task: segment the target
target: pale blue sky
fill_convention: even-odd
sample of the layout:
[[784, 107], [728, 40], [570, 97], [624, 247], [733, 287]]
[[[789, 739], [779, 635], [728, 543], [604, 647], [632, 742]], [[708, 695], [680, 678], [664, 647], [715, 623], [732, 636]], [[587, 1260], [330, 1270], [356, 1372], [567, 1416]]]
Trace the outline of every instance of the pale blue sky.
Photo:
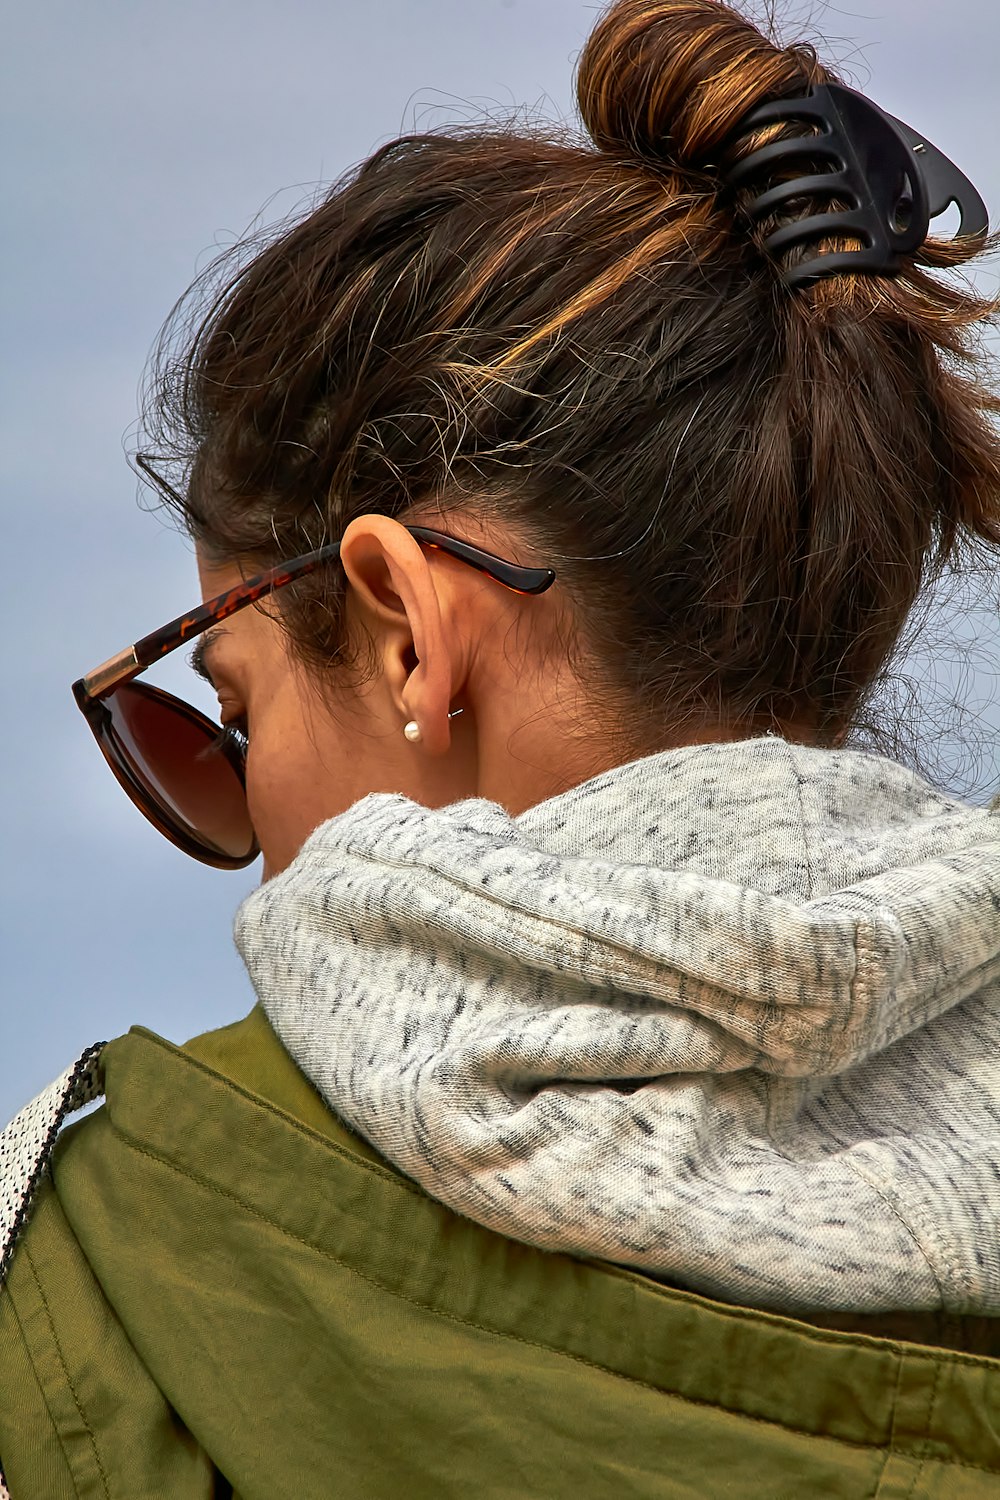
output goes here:
[[[70, 680], [195, 601], [197, 588], [189, 546], [160, 519], [141, 512], [122, 446], [136, 415], [136, 388], [158, 325], [199, 268], [259, 214], [271, 221], [399, 130], [526, 104], [557, 114], [570, 112], [572, 65], [599, 7], [566, 0], [245, 0], [36, 0], [6, 11], [0, 92], [3, 151], [2, 323], [3, 665], [4, 700], [0, 1019], [0, 1121], [89, 1044], [140, 1023], [176, 1040], [244, 1014], [253, 998], [230, 940], [231, 914], [255, 876], [208, 871], [173, 849], [140, 818], [112, 779], [69, 695]], [[1000, 48], [1000, 9], [990, 0], [955, 0], [949, 7], [854, 0], [851, 5], [785, 8], [830, 38], [832, 55], [889, 110], [926, 132], [972, 176], [1000, 220], [1000, 112], [994, 79]], [[972, 699], [993, 700], [993, 673], [982, 664], [966, 686]], [[198, 695], [183, 660], [162, 680]], [[998, 776], [992, 742], [987, 742], [981, 783]], [[987, 664], [997, 643], [987, 623], [981, 651]]]

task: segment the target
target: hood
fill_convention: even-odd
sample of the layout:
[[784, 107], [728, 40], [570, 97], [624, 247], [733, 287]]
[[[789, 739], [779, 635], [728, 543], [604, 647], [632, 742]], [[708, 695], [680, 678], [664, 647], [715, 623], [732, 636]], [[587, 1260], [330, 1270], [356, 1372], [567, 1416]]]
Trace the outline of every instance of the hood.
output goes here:
[[783, 1310], [1000, 1312], [1000, 817], [944, 797], [910, 771], [873, 755], [808, 749], [773, 738], [673, 750], [620, 767], [515, 817], [483, 799], [430, 810], [397, 796], [373, 795], [315, 831], [292, 866], [247, 899], [237, 919], [237, 942], [268, 1018], [290, 1053], [337, 1114], [436, 1199], [495, 1230], [536, 1245], [616, 1261], [720, 1298]]

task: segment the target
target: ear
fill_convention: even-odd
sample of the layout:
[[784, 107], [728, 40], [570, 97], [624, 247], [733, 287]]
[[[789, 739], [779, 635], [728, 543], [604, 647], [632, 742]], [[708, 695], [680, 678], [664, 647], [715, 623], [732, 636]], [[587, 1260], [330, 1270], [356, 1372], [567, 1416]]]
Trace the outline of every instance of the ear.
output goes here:
[[422, 749], [433, 755], [443, 754], [450, 747], [449, 711], [461, 668], [453, 653], [461, 648], [453, 630], [446, 629], [445, 619], [452, 614], [444, 580], [430, 565], [425, 552], [402, 524], [386, 516], [371, 514], [354, 519], [346, 529], [341, 543], [340, 558], [356, 603], [370, 631], [380, 657], [386, 683], [400, 717], [399, 730], [411, 719], [419, 723]]

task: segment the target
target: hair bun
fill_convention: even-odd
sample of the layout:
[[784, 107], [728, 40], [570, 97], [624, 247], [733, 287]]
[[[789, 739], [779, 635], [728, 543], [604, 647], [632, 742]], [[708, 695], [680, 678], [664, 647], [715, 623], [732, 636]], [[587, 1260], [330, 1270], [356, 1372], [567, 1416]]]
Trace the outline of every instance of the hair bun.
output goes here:
[[629, 153], [651, 163], [692, 171], [702, 168], [751, 108], [768, 98], [786, 95], [807, 84], [828, 81], [829, 76], [807, 47], [780, 49], [766, 39], [752, 23], [719, 0], [618, 0], [597, 24], [581, 55], [577, 80], [578, 103], [585, 126], [597, 147], [613, 154]]

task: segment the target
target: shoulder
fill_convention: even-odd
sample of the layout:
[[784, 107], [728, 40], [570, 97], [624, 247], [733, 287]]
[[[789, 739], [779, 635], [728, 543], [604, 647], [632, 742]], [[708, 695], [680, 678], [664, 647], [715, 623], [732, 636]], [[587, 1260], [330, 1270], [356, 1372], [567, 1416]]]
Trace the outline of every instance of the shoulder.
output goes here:
[[[197, 1443], [182, 1433], [178, 1418], [129, 1336], [65, 1213], [50, 1173], [45, 1174], [37, 1189], [30, 1218], [20, 1234], [0, 1296], [0, 1457], [13, 1500], [37, 1495], [49, 1500], [75, 1500], [82, 1494], [158, 1495], [173, 1500], [206, 1500], [217, 1492], [215, 1470]], [[99, 1131], [100, 1115], [80, 1124], [79, 1134]]]

